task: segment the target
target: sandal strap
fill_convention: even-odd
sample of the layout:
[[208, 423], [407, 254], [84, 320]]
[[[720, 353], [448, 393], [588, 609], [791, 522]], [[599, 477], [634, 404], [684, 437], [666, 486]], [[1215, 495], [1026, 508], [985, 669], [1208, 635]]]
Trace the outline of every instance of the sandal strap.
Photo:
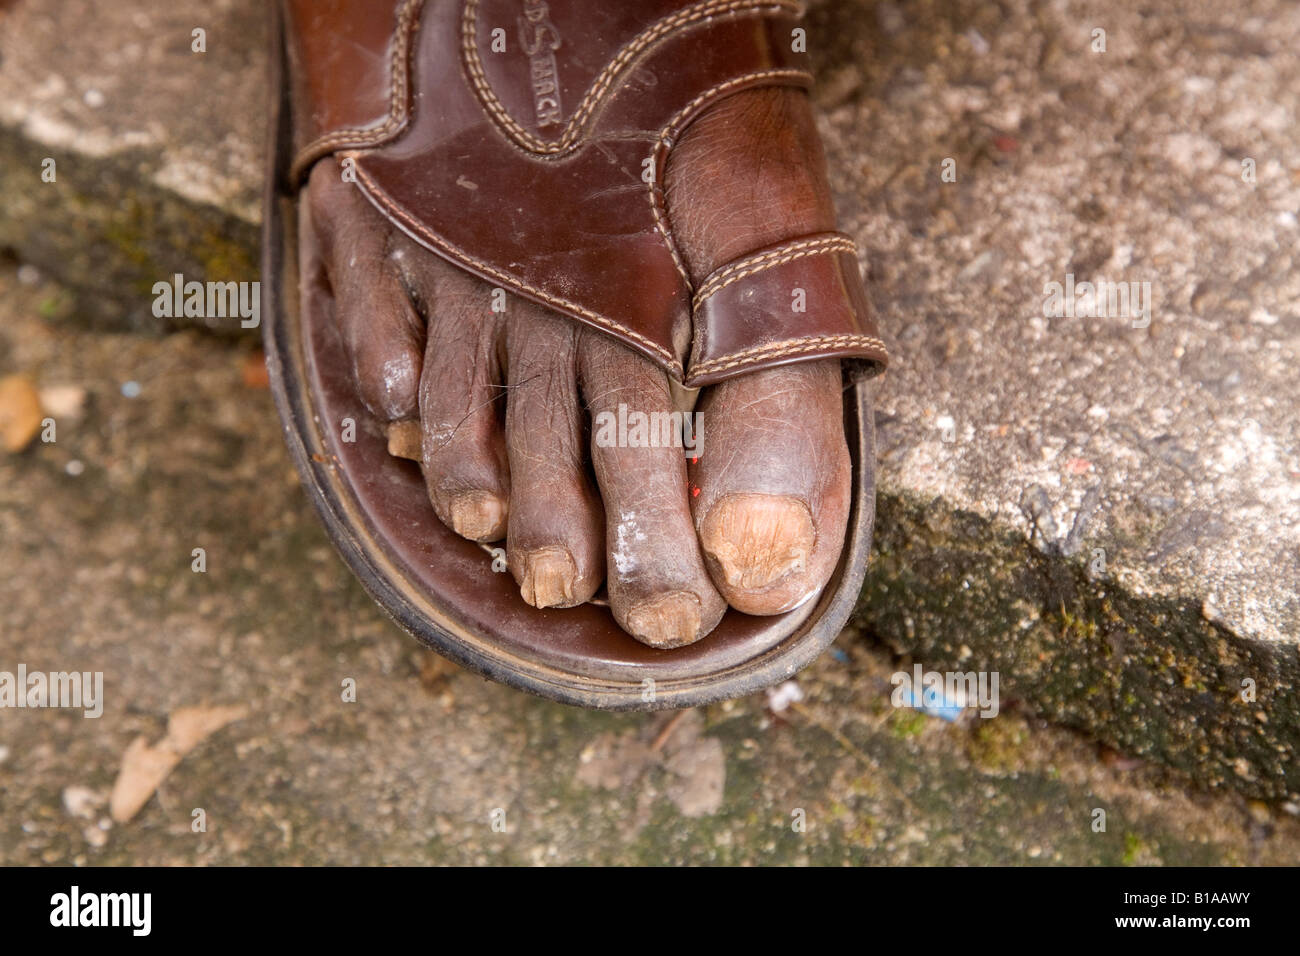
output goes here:
[[867, 374], [877, 374], [889, 361], [884, 342], [879, 338], [858, 267], [856, 242], [844, 233], [826, 232], [795, 238], [758, 249], [717, 269], [700, 284], [693, 298], [694, 336], [686, 383], [692, 387], [706, 386], [744, 372], [799, 361], [833, 357], [862, 359]]
[[[716, 381], [760, 367], [829, 355], [863, 358], [875, 368], [885, 363], [858, 274], [851, 239], [837, 234], [794, 240], [768, 259], [764, 250], [726, 267], [694, 291], [664, 207], [663, 173], [675, 145], [696, 117], [727, 96], [760, 86], [811, 86], [800, 23], [802, 0], [642, 0], [620, 4], [587, 0], [283, 0], [294, 157], [284, 174], [300, 185], [313, 163], [333, 153], [348, 161], [343, 172], [384, 216], [425, 247], [481, 278], [616, 338], [688, 384]], [[788, 289], [794, 284], [808, 292], [807, 311], [791, 313]]]

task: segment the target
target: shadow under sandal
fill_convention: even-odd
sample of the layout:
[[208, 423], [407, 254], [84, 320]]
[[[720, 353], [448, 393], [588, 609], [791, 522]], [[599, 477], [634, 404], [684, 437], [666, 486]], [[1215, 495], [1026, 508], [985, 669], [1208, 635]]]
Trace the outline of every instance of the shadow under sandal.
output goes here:
[[[851, 238], [836, 233], [796, 236], [733, 260], [693, 289], [674, 241], [659, 180], [674, 144], [696, 116], [723, 97], [755, 86], [811, 86], [804, 54], [790, 50], [802, 5], [788, 0], [641, 0], [634, 4], [411, 0], [293, 1], [276, 16], [271, 156], [264, 230], [264, 334], [275, 399], [297, 468], [338, 550], [381, 606], [420, 641], [474, 672], [556, 700], [601, 709], [651, 709], [688, 706], [746, 694], [792, 676], [831, 643], [853, 609], [864, 577], [874, 514], [874, 442], [866, 379], [883, 369], [887, 357], [870, 316]], [[426, 248], [495, 286], [605, 333], [657, 363], [675, 381], [693, 389], [776, 365], [832, 357], [845, 359], [845, 426], [854, 475], [846, 540], [835, 575], [816, 598], [785, 614], [755, 618], [730, 609], [712, 634], [689, 646], [660, 651], [632, 639], [599, 601], [564, 610], [531, 608], [488, 547], [461, 538], [436, 519], [418, 464], [389, 454], [385, 431], [361, 403], [331, 311], [330, 290], [300, 258], [315, 254], [297, 233], [297, 199], [312, 163], [333, 155], [382, 214]], [[491, 50], [498, 25], [510, 34], [504, 53]], [[342, 422], [356, 421], [354, 440], [345, 441]], [[803, 290], [803, 311], [792, 308], [793, 290]]]

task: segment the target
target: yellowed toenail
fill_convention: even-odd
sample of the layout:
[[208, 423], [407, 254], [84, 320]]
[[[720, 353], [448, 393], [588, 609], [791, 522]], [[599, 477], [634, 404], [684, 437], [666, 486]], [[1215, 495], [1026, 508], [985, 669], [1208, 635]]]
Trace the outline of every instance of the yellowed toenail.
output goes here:
[[627, 614], [627, 630], [641, 642], [657, 648], [672, 648], [692, 643], [701, 636], [701, 612], [699, 599], [691, 592], [677, 591], [640, 602], [632, 607]]
[[521, 559], [520, 591], [524, 601], [535, 608], [568, 607], [574, 603], [573, 595], [576, 578], [576, 568], [570, 553], [564, 548], [555, 547], [524, 552]]
[[390, 423], [387, 427], [387, 450], [390, 456], [404, 458], [418, 462], [422, 460], [421, 447], [422, 438], [421, 425], [418, 420], [407, 420]]
[[810, 511], [802, 501], [791, 496], [746, 493], [729, 495], [712, 506], [700, 527], [700, 538], [705, 551], [717, 564], [727, 585], [734, 588], [749, 590], [766, 587], [791, 574], [804, 571], [815, 542], [815, 531]]
[[474, 541], [486, 541], [499, 540], [505, 534], [507, 505], [502, 498], [489, 492], [475, 491], [461, 493], [451, 498], [450, 513], [453, 530], [462, 536]]

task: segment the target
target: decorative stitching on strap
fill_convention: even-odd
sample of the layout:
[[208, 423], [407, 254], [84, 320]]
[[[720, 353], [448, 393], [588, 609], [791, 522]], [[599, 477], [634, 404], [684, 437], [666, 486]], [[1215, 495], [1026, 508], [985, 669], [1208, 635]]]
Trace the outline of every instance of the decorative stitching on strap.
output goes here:
[[693, 298], [693, 310], [697, 310], [710, 297], [733, 283], [760, 272], [799, 259], [822, 254], [847, 252], [856, 256], [857, 246], [853, 239], [844, 234], [834, 233], [807, 237], [786, 243], [775, 249], [736, 260], [711, 274], [701, 286]]
[[399, 12], [394, 34], [390, 63], [390, 87], [388, 115], [381, 125], [361, 128], [344, 128], [322, 135], [299, 151], [292, 164], [290, 172], [291, 180], [296, 182], [307, 167], [321, 157], [339, 148], [359, 148], [378, 145], [404, 130], [410, 118], [410, 55], [414, 45], [412, 41], [424, 0], [406, 0]]
[[430, 229], [395, 203], [369, 176], [359, 164], [356, 168], [359, 183], [364, 186], [364, 193], [385, 212], [398, 221], [407, 229], [460, 261], [472, 264], [475, 268], [514, 289], [522, 290], [555, 307], [582, 317], [597, 326], [630, 338], [664, 359], [668, 367], [681, 374], [681, 364], [674, 355], [647, 337], [602, 315], [568, 300], [554, 296], [526, 283], [467, 253]]
[[858, 347], [878, 350], [887, 356], [885, 343], [878, 338], [861, 334], [839, 334], [786, 340], [748, 349], [702, 363], [691, 368], [688, 378], [692, 381], [703, 375], [760, 360], [832, 348]]
[[571, 150], [582, 142], [586, 125], [618, 75], [647, 48], [671, 33], [707, 19], [732, 14], [787, 14], [802, 17], [804, 6], [801, 0], [704, 0], [657, 21], [624, 45], [599, 74], [585, 95], [558, 139], [547, 141], [528, 131], [508, 113], [486, 77], [478, 50], [476, 25], [478, 0], [466, 0], [462, 18], [462, 51], [467, 72], [484, 109], [516, 144], [534, 153], [552, 155]]

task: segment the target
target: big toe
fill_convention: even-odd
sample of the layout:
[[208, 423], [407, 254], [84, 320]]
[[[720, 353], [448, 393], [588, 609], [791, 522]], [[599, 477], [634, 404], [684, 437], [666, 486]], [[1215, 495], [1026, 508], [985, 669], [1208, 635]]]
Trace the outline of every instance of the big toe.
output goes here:
[[775, 614], [795, 608], [821, 591], [835, 569], [844, 538], [851, 495], [851, 468], [843, 427], [839, 361], [829, 360], [754, 373], [708, 390], [701, 399], [701, 437], [691, 475], [700, 492], [693, 500], [696, 528], [715, 584], [731, 606], [750, 614]]
[[[698, 407], [701, 437], [691, 475], [698, 492], [692, 500], [695, 524], [713, 581], [730, 605], [751, 615], [787, 612], [817, 594], [833, 573], [845, 536], [851, 484], [851, 469], [844, 433], [840, 362], [823, 360], [753, 372], [703, 391]], [[669, 161], [665, 182], [667, 210], [687, 266], [697, 284], [729, 261], [777, 241], [834, 229], [835, 221], [822, 148], [807, 96], [799, 90], [759, 88], [723, 99], [688, 128]]]

